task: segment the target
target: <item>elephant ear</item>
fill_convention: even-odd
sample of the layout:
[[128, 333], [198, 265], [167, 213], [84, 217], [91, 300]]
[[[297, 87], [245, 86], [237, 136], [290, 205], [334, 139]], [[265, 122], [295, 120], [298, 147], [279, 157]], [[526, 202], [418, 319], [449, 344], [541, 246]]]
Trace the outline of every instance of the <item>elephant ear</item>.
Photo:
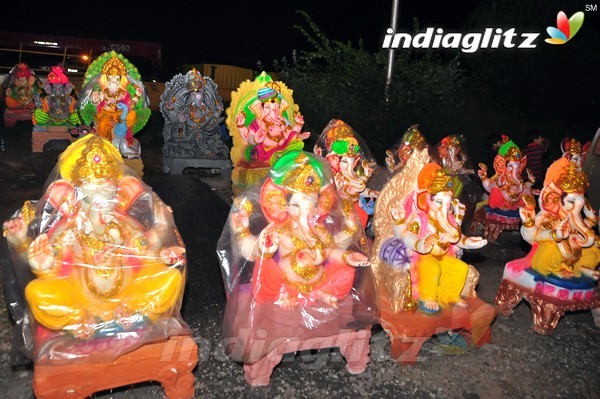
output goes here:
[[493, 165], [494, 169], [498, 174], [502, 174], [505, 172], [506, 168], [506, 159], [502, 156], [499, 153], [494, 159]]
[[116, 209], [119, 213], [125, 214], [134, 202], [144, 193], [145, 189], [144, 185], [137, 177], [131, 176], [126, 176], [119, 180], [118, 185], [118, 194], [119, 202]]
[[555, 215], [558, 215], [560, 209], [561, 203], [561, 198], [562, 190], [557, 187], [553, 181], [551, 181], [545, 186], [540, 195], [541, 200], [540, 203], [541, 208], [546, 211]]
[[427, 199], [428, 191], [424, 189], [416, 193], [416, 202], [415, 204], [416, 208], [423, 212], [427, 213]]
[[[80, 205], [77, 200], [77, 196], [75, 191], [75, 187], [70, 183], [64, 180], [57, 180], [49, 186], [46, 191], [44, 201], [48, 203], [52, 206], [52, 215], [60, 213], [60, 217], [58, 221], [50, 223], [47, 232], [51, 236], [56, 229], [56, 228], [67, 221], [80, 210]], [[50, 217], [46, 220], [54, 220], [54, 217]]]
[[48, 83], [44, 84], [44, 91], [49, 95], [53, 94], [52, 93], [52, 84]]
[[518, 176], [521, 176], [522, 172], [524, 171], [527, 164], [527, 155], [523, 156], [520, 162], [520, 164], [518, 172]]
[[262, 186], [260, 194], [260, 202], [263, 213], [269, 221], [274, 221], [281, 224], [288, 216], [287, 207], [287, 197], [284, 189], [274, 183], [272, 179], [269, 177]]

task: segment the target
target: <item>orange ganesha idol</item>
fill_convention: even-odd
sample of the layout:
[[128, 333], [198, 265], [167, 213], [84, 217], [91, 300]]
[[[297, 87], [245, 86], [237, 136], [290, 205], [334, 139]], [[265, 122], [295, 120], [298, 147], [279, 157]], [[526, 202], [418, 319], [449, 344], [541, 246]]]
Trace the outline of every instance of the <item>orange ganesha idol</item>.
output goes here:
[[150, 340], [166, 338], [174, 334], [189, 333], [189, 329], [179, 315], [185, 280], [185, 247], [174, 224], [171, 209], [125, 166], [118, 150], [108, 141], [94, 135], [88, 135], [72, 143], [61, 156], [40, 201], [28, 201], [16, 215], [4, 223], [4, 233], [9, 243], [14, 269], [30, 269], [34, 276], [25, 284], [24, 295], [32, 316], [35, 359], [63, 359], [86, 356], [90, 353], [72, 353], [74, 342], [114, 337], [112, 347], [104, 355], [113, 358]]

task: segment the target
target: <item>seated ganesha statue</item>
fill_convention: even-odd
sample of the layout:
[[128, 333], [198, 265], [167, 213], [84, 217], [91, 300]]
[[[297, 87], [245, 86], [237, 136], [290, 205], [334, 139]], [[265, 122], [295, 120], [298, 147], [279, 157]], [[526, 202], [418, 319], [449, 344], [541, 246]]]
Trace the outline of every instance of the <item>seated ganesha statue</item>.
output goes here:
[[33, 112], [35, 108], [34, 97], [38, 92], [42, 91], [43, 83], [26, 63], [20, 62], [13, 67], [3, 80], [4, 120], [5, 127], [13, 127], [17, 121], [22, 121], [31, 120]]
[[354, 282], [355, 268], [369, 265], [368, 256], [359, 249], [360, 236], [364, 233], [351, 211], [340, 209], [340, 202], [330, 175], [320, 160], [303, 151], [290, 151], [275, 163], [268, 178], [261, 187], [259, 199], [262, 212], [268, 224], [256, 235], [252, 233], [250, 222], [252, 207], [248, 199], [238, 197], [231, 214], [229, 225], [233, 233], [234, 244], [243, 258], [255, 262], [252, 280], [252, 292], [256, 303], [274, 303], [285, 309], [293, 309], [299, 305], [308, 306], [317, 302], [334, 307], [350, 293]]
[[103, 338], [116, 338], [105, 354], [117, 356], [120, 351], [136, 347], [149, 340], [166, 338], [172, 334], [190, 333], [179, 315], [185, 280], [185, 247], [174, 224], [171, 209], [124, 165], [121, 155], [111, 143], [95, 135], [87, 135], [71, 144], [61, 155], [54, 173], [56, 179], [52, 181], [39, 201], [28, 201], [16, 215], [4, 223], [4, 231], [13, 257], [13, 269], [31, 269], [33, 278], [23, 285], [34, 333], [36, 359], [55, 357], [66, 359], [89, 355], [86, 350], [76, 354], [70, 337], [82, 342]]
[[411, 154], [416, 150], [421, 150], [425, 148], [429, 148], [429, 144], [418, 128], [418, 123], [410, 127], [402, 136], [400, 140], [393, 145], [390, 149], [386, 150], [386, 156], [385, 161], [387, 169], [388, 175], [391, 176], [400, 171], [405, 167]]
[[231, 169], [229, 158], [229, 149], [222, 139], [220, 123], [224, 120], [222, 115], [224, 110], [223, 101], [218, 92], [217, 84], [209, 77], [203, 75], [193, 68], [185, 74], [176, 74], [165, 86], [165, 90], [162, 95], [159, 107], [165, 121], [163, 132], [164, 143], [162, 148], [163, 158], [163, 172], [174, 174], [181, 174], [186, 167], [219, 167], [222, 171]]
[[72, 93], [74, 87], [65, 73], [65, 69], [60, 64], [52, 67], [50, 72], [47, 77], [47, 82], [44, 86], [45, 95], [41, 97], [40, 93], [34, 93], [34, 99], [36, 108], [33, 114], [32, 121], [34, 125], [48, 125], [75, 126], [81, 123], [76, 107], [76, 100]]
[[539, 197], [540, 212], [535, 213], [535, 203], [531, 197], [520, 211], [522, 221], [521, 234], [526, 241], [532, 244], [537, 242], [531, 262], [532, 269], [543, 276], [552, 276], [565, 279], [577, 278], [583, 275], [598, 281], [600, 273], [595, 270], [600, 262], [600, 249], [597, 244], [594, 228], [598, 222], [598, 215], [591, 207], [585, 196], [588, 184], [587, 178], [584, 172], [580, 170], [576, 161], [562, 157], [551, 165], [547, 171], [543, 189]]
[[469, 265], [460, 259], [461, 249], [480, 249], [488, 242], [480, 237], [469, 237], [461, 234], [461, 225], [465, 208], [457, 199], [453, 198], [453, 188], [452, 179], [439, 164], [429, 162], [422, 167], [417, 176], [417, 188], [407, 196], [402, 205], [398, 204], [390, 209], [390, 214], [394, 222], [393, 230], [394, 236], [403, 242], [411, 259], [410, 263], [417, 282], [417, 292], [412, 293], [417, 300], [418, 309], [425, 313], [435, 313], [443, 307], [459, 306], [466, 307], [468, 303], [461, 298], [469, 272]]
[[[148, 98], [138, 70], [121, 54], [112, 51], [101, 54], [89, 67], [84, 77], [83, 85], [78, 103], [78, 108], [83, 122], [87, 125], [94, 124], [97, 135], [113, 143], [125, 159], [140, 159], [141, 153], [139, 141], [133, 136], [144, 127], [150, 117], [151, 111]], [[128, 162], [129, 166], [134, 167], [134, 162]], [[136, 170], [140, 176], [140, 170]]]
[[379, 191], [366, 187], [376, 167], [376, 161], [360, 136], [348, 124], [341, 120], [333, 119], [328, 124], [314, 146], [314, 153], [324, 157], [328, 160], [333, 172], [335, 185], [342, 199], [355, 209], [360, 220], [362, 227], [366, 228], [374, 206], [370, 207], [363, 205], [362, 199], [370, 198], [373, 202], [377, 197]]
[[339, 347], [340, 352], [347, 360], [346, 368], [353, 374], [364, 372], [368, 360], [370, 329], [378, 321], [373, 282], [367, 254], [361, 245], [364, 232], [352, 209], [346, 209], [342, 204], [334, 185], [331, 170], [326, 160], [318, 155], [303, 151], [289, 151], [280, 157], [271, 168], [264, 182], [236, 197], [217, 247], [227, 297], [222, 334], [227, 342], [226, 353], [232, 360], [243, 363], [246, 381], [253, 386], [268, 384], [274, 367], [281, 361], [283, 354], [296, 352], [300, 350]]
[[226, 122], [229, 132], [233, 139], [233, 146], [230, 153], [233, 169], [232, 173], [233, 191], [235, 195], [265, 177], [270, 167], [284, 154], [293, 150], [302, 150], [304, 146], [304, 140], [310, 136], [310, 132], [301, 132], [304, 120], [298, 109], [298, 105], [293, 102], [292, 91], [282, 82], [274, 82], [268, 74], [262, 72], [253, 82], [247, 80], [241, 84], [237, 91], [233, 92], [230, 106], [226, 111], [227, 117]]
[[[486, 204], [480, 204], [474, 216], [472, 227], [475, 231], [481, 225], [484, 231], [483, 236], [494, 242], [504, 230], [518, 230], [520, 223], [518, 208], [523, 205], [523, 195], [539, 194], [531, 189], [536, 180], [529, 170], [526, 170], [527, 156], [523, 156], [518, 146], [506, 136], [502, 135], [502, 143], [494, 160], [494, 166], [495, 174], [489, 179], [487, 175], [487, 165], [479, 164], [480, 169], [478, 173], [484, 188], [489, 194]], [[523, 181], [520, 176], [525, 169], [528, 174], [528, 181]]]
[[579, 311], [591, 309], [594, 315], [596, 325], [600, 327], [600, 297], [597, 291], [597, 283], [600, 273], [597, 269], [600, 259], [600, 247], [595, 231], [598, 221], [598, 214], [590, 205], [585, 196], [589, 184], [584, 172], [580, 170], [577, 160], [562, 157], [552, 163], [547, 172], [538, 201], [540, 210], [536, 213], [536, 204], [532, 196], [525, 196], [525, 205], [519, 209], [522, 221], [521, 235], [532, 246], [529, 254], [523, 258], [516, 259], [506, 264], [503, 276], [495, 301], [498, 308], [503, 316], [511, 316], [514, 307], [524, 298], [530, 303], [533, 316], [533, 329], [540, 334], [552, 334], [565, 311]]
[[427, 148], [414, 150], [408, 159], [405, 167], [391, 178], [381, 191], [376, 204], [374, 217], [375, 237], [371, 254], [371, 262], [377, 287], [381, 324], [390, 339], [391, 357], [404, 364], [415, 364], [422, 345], [434, 336], [464, 334], [467, 346], [471, 343], [478, 346], [491, 342], [491, 324], [496, 315], [494, 307], [477, 298], [476, 287], [479, 280], [479, 271], [461, 259], [464, 249], [482, 249], [487, 243], [487, 239], [463, 235], [461, 227], [466, 207], [454, 197], [453, 179], [440, 165], [431, 161]]

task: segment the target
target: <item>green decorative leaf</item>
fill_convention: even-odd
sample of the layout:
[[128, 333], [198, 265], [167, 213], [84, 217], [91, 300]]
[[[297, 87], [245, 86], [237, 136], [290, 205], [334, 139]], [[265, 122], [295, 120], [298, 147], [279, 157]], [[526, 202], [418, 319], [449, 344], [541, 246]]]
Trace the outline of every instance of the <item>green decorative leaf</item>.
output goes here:
[[136, 110], [136, 120], [133, 126], [132, 127], [132, 133], [135, 134], [138, 132], [145, 126], [149, 119], [151, 115], [151, 109], [147, 108], [146, 109]]

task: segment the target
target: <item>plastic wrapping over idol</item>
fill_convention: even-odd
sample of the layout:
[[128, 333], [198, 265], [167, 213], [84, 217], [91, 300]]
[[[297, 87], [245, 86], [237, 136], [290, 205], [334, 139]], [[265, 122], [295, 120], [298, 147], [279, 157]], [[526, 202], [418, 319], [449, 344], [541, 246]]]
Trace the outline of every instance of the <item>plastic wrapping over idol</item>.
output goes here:
[[4, 225], [4, 234], [8, 242], [15, 279], [13, 290], [22, 290], [20, 297], [24, 298], [27, 311], [18, 321], [24, 341], [24, 351], [37, 363], [51, 361], [55, 364], [86, 361], [89, 356], [109, 361], [148, 342], [190, 332], [179, 314], [186, 277], [186, 253], [185, 246], [174, 223], [171, 209], [125, 165], [119, 152], [110, 142], [95, 135], [87, 135], [74, 142], [61, 154], [57, 165], [47, 181], [42, 197], [38, 200], [27, 201]]
[[269, 345], [255, 344], [288, 336], [300, 339], [330, 335], [344, 329], [356, 330], [375, 323], [376, 310], [369, 258], [364, 248], [364, 232], [352, 203], [342, 201], [336, 189], [329, 164], [323, 157], [303, 151], [289, 151], [277, 160], [261, 184], [236, 196], [226, 225], [218, 244], [218, 249], [227, 296], [223, 336], [235, 344], [228, 351], [228, 355], [235, 360], [251, 364], [264, 357]]

